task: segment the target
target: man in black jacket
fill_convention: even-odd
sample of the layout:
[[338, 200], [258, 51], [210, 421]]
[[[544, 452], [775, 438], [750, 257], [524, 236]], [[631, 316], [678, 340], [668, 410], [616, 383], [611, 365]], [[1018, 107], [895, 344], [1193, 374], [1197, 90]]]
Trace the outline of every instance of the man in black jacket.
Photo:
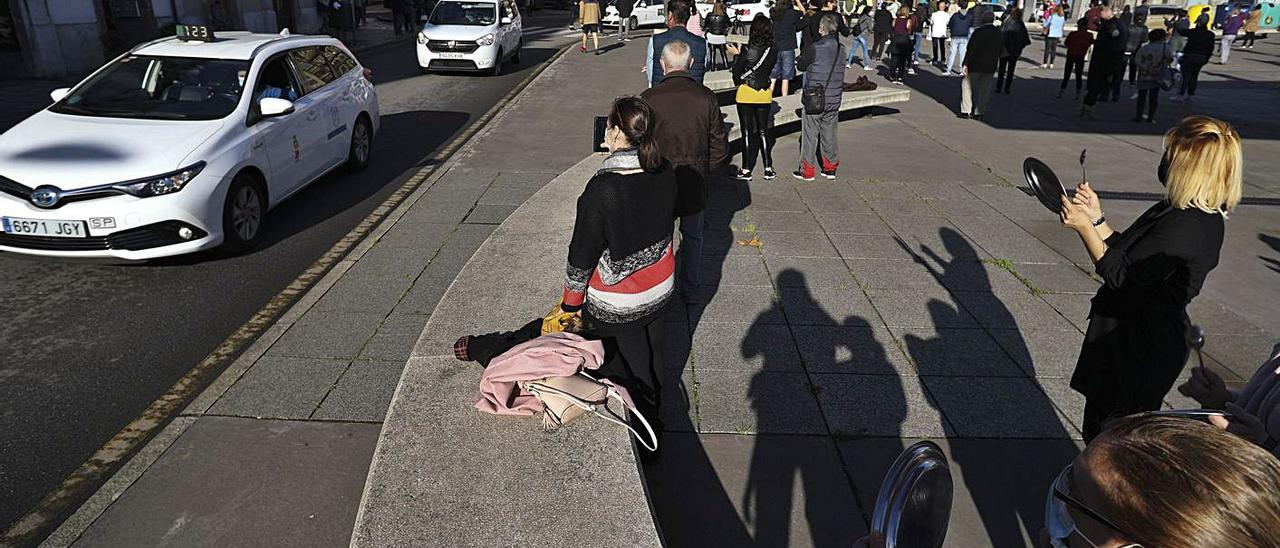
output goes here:
[[1124, 32], [1110, 7], [1104, 5], [1099, 14], [1098, 32], [1088, 70], [1087, 93], [1079, 115], [1087, 119], [1093, 119], [1093, 110], [1098, 100], [1111, 93], [1113, 80], [1116, 75], [1117, 66], [1123, 68], [1123, 59], [1127, 36]]
[[617, 0], [614, 4], [618, 12], [619, 18], [619, 41], [629, 42], [631, 40], [630, 35], [631, 26], [630, 25], [630, 19], [632, 15], [635, 0]]
[[982, 119], [991, 95], [998, 63], [1003, 50], [1003, 39], [1000, 31], [994, 25], [994, 13], [986, 11], [980, 15], [979, 26], [972, 34], [968, 42], [962, 67], [962, 98], [960, 118]]
[[808, 45], [816, 41], [820, 38], [819, 27], [820, 21], [823, 15], [830, 13], [836, 15], [839, 23], [838, 30], [840, 36], [849, 36], [852, 30], [847, 26], [845, 18], [838, 13], [838, 0], [818, 0], [815, 5], [820, 4], [820, 8], [812, 14], [807, 17], [807, 24], [802, 33], [800, 46], [802, 51], [808, 47]]
[[671, 41], [662, 48], [660, 62], [664, 76], [658, 84], [642, 93], [641, 97], [649, 103], [655, 114], [655, 140], [659, 143], [663, 157], [676, 168], [680, 186], [679, 206], [681, 239], [676, 274], [680, 292], [688, 304], [700, 302], [700, 279], [698, 270], [701, 260], [705, 220], [703, 211], [707, 200], [708, 188], [705, 179], [718, 171], [727, 162], [727, 140], [717, 96], [687, 72], [693, 61], [689, 46], [682, 41]]

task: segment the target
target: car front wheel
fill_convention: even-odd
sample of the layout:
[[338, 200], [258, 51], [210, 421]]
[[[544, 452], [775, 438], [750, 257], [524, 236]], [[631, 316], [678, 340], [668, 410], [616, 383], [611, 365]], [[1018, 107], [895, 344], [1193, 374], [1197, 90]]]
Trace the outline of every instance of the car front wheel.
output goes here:
[[231, 184], [224, 204], [223, 223], [224, 242], [222, 248], [229, 253], [239, 253], [254, 248], [261, 238], [266, 211], [266, 199], [257, 181], [251, 176], [242, 172], [234, 178]]

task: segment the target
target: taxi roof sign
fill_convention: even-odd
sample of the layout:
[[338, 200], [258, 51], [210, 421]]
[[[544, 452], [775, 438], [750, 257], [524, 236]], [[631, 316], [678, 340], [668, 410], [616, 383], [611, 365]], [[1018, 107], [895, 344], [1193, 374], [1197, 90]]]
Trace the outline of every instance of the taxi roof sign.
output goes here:
[[213, 42], [215, 39], [213, 30], [210, 27], [202, 25], [186, 25], [180, 24], [176, 26], [176, 35], [179, 40], [186, 41], [192, 41]]

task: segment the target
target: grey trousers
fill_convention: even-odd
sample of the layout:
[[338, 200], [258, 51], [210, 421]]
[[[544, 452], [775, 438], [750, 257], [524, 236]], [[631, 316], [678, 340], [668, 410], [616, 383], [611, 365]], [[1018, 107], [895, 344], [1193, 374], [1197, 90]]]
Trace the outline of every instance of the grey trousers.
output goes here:
[[964, 78], [962, 84], [962, 99], [960, 112], [964, 114], [979, 115], [985, 114], [995, 81], [995, 75], [991, 73], [981, 73], [969, 72]]
[[801, 152], [800, 157], [802, 170], [807, 172], [816, 166], [830, 171], [835, 170], [839, 162], [837, 135], [839, 110], [830, 110], [817, 115], [803, 114], [802, 121]]

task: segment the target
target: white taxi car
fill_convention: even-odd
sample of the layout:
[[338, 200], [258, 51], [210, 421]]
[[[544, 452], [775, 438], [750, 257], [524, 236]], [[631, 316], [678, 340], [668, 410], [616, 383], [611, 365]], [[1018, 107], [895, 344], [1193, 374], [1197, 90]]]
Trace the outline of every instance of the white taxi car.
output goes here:
[[266, 211], [340, 165], [358, 169], [369, 163], [372, 140], [379, 126], [379, 105], [369, 73], [341, 43], [333, 38], [227, 32], [214, 37], [206, 27], [187, 27], [184, 39], [170, 37], [143, 44], [111, 61], [74, 87], [53, 91], [54, 103], [0, 135], [0, 250], [25, 254], [142, 260], [221, 247], [233, 252], [251, 249], [261, 238]]
[[514, 4], [506, 1], [443, 0], [437, 4], [417, 37], [416, 53], [420, 70], [424, 73], [434, 70], [467, 71], [487, 71], [494, 75], [500, 74], [503, 62], [509, 59], [519, 63], [523, 43], [521, 15]]
[[[634, 1], [631, 15], [626, 23], [630, 31], [641, 27], [666, 25], [666, 14], [664, 0], [616, 0], [621, 2]], [[600, 21], [605, 27], [617, 27], [620, 23], [620, 16], [615, 3], [611, 3], [606, 9]]]

